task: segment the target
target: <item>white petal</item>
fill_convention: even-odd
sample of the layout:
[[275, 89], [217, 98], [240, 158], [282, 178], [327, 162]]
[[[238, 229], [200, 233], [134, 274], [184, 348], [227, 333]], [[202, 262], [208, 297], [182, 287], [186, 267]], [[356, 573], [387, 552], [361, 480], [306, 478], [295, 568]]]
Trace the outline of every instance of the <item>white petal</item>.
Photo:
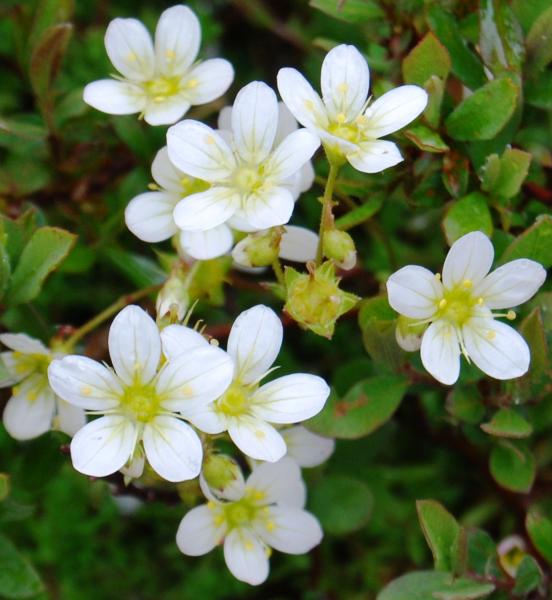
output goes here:
[[403, 159], [397, 146], [393, 142], [376, 140], [378, 141], [366, 142], [360, 143], [356, 151], [347, 154], [347, 159], [353, 167], [359, 171], [367, 173], [375, 173], [380, 172], [401, 162]]
[[161, 338], [163, 351], [167, 359], [171, 360], [184, 353], [194, 350], [208, 347], [209, 343], [200, 333], [186, 326], [173, 324], [166, 327], [161, 331]]
[[170, 416], [158, 416], [152, 421], [146, 424], [143, 433], [143, 441], [146, 458], [153, 469], [167, 481], [176, 482], [192, 479], [199, 475], [203, 454], [202, 445], [197, 435], [191, 427], [178, 419]]
[[222, 541], [225, 531], [225, 526], [216, 526], [213, 510], [206, 505], [202, 505], [194, 508], [188, 512], [180, 522], [176, 536], [176, 543], [181, 552], [189, 556], [198, 556], [203, 555], [209, 552]]
[[56, 403], [57, 408], [56, 423], [56, 428], [70, 436], [75, 435], [86, 423], [86, 418], [84, 410], [81, 408], [68, 403], [58, 397]]
[[546, 270], [537, 262], [526, 259], [519, 259], [507, 263], [486, 276], [473, 290], [473, 296], [482, 297], [485, 305], [492, 309], [501, 309], [517, 306], [527, 301], [535, 294], [546, 279]]
[[219, 130], [227, 131], [231, 131], [232, 115], [232, 106], [224, 106], [219, 112], [217, 122], [217, 126]]
[[151, 173], [156, 183], [165, 190], [173, 192], [182, 196], [183, 190], [182, 179], [184, 177], [188, 178], [185, 174], [175, 167], [170, 160], [167, 147], [165, 146], [158, 151], [151, 166]]
[[196, 406], [189, 410], [186, 410], [186, 419], [194, 425], [200, 431], [213, 435], [221, 433], [227, 430], [227, 423], [226, 416], [215, 408], [215, 404], [212, 402], [210, 403]]
[[423, 335], [421, 346], [421, 360], [426, 370], [434, 377], [443, 384], [450, 385], [454, 384], [458, 378], [460, 369], [460, 349], [458, 336], [456, 330], [446, 321], [439, 320], [431, 324]]
[[74, 468], [81, 473], [96, 477], [103, 477], [111, 474], [122, 468], [132, 455], [137, 441], [137, 430], [133, 422], [123, 416], [108, 415], [95, 420], [89, 423], [75, 434], [71, 443], [71, 455]]
[[286, 445], [281, 435], [277, 432], [275, 428], [259, 419], [248, 416], [240, 416], [240, 417], [229, 420], [228, 428], [228, 432], [232, 440], [241, 451], [248, 456], [255, 459], [271, 462], [277, 461], [285, 455], [286, 451]]
[[307, 163], [316, 151], [320, 144], [320, 141], [318, 137], [306, 129], [302, 128], [291, 133], [282, 141], [266, 161], [265, 166], [266, 171], [270, 176], [278, 178], [280, 181], [290, 177], [299, 171], [305, 163]]
[[312, 186], [315, 180], [315, 171], [313, 166], [310, 161], [304, 165], [299, 172], [299, 192], [302, 193], [308, 191]]
[[232, 66], [227, 60], [216, 58], [201, 62], [190, 70], [183, 84], [184, 89], [183, 94], [193, 105], [198, 105], [210, 102], [222, 96], [229, 89], [234, 77], [234, 71]]
[[297, 130], [299, 126], [295, 118], [285, 104], [281, 100], [278, 104], [278, 125], [274, 142], [274, 146], [278, 146], [288, 135]]
[[117, 374], [126, 384], [130, 385], [137, 380], [145, 384], [152, 380], [157, 371], [161, 355], [161, 344], [159, 331], [155, 322], [144, 310], [137, 306], [131, 305], [120, 311], [111, 324], [108, 341], [110, 357], [114, 368]]
[[153, 243], [168, 239], [178, 231], [173, 216], [173, 209], [181, 198], [173, 193], [161, 192], [147, 192], [137, 196], [130, 201], [125, 210], [125, 222], [131, 232], [143, 241]]
[[255, 529], [263, 541], [269, 546], [281, 552], [292, 554], [303, 554], [308, 552], [322, 541], [323, 533], [321, 527], [317, 519], [309, 512], [290, 506], [271, 506], [267, 518], [271, 526], [267, 527], [266, 521], [256, 524]]
[[358, 152], [359, 148], [358, 144], [338, 135], [335, 135], [325, 130], [320, 129], [316, 129], [315, 133], [320, 137], [323, 144], [326, 149], [329, 149], [333, 152], [339, 152], [345, 155]]
[[224, 180], [230, 177], [236, 166], [235, 160], [229, 146], [219, 134], [205, 124], [191, 120], [185, 120], [169, 128], [167, 135], [167, 143], [169, 158], [176, 167], [185, 173], [206, 181], [213, 182]]
[[180, 246], [188, 255], [198, 260], [209, 260], [223, 255], [229, 252], [232, 247], [233, 241], [233, 237], [232, 232], [227, 225], [223, 224], [213, 228], [202, 231], [183, 231], [180, 235]]
[[13, 352], [0, 352], [0, 365], [3, 365], [5, 369], [3, 376], [0, 380], [0, 388], [12, 387], [13, 385], [22, 380], [35, 370], [34, 360], [22, 362], [18, 360], [17, 353]]
[[178, 227], [185, 231], [206, 231], [222, 225], [235, 213], [239, 205], [239, 195], [231, 188], [220, 186], [214, 186], [207, 190], [191, 195], [181, 200], [174, 209], [173, 216]]
[[325, 462], [331, 455], [335, 448], [335, 441], [331, 439], [313, 433], [301, 426], [296, 426], [280, 431], [286, 443], [287, 447], [287, 456], [293, 459], [302, 467], [315, 467]]
[[437, 310], [437, 305], [443, 294], [443, 286], [431, 271], [420, 266], [411, 265], [402, 268], [390, 276], [386, 284], [389, 303], [394, 310], [403, 315], [415, 319], [425, 319], [431, 317]]
[[51, 429], [55, 405], [54, 394], [45, 381], [43, 376], [37, 374], [28, 378], [14, 390], [15, 394], [8, 400], [3, 413], [3, 423], [10, 436], [21, 441], [38, 437]]
[[232, 130], [237, 151], [243, 160], [248, 163], [259, 164], [267, 157], [274, 143], [278, 121], [278, 108], [276, 95], [272, 89], [263, 82], [254, 81], [244, 87], [238, 92], [232, 108]]
[[161, 125], [170, 125], [180, 120], [188, 111], [191, 105], [189, 101], [182, 92], [168, 97], [162, 100], [155, 98], [149, 98], [143, 110], [144, 116], [144, 120], [149, 124], [154, 126]]
[[236, 579], [243, 581], [251, 585], [260, 585], [267, 579], [269, 571], [269, 565], [267, 553], [265, 545], [261, 542], [253, 531], [242, 529], [234, 529], [229, 533], [224, 542], [224, 555], [225, 561], [229, 569]]
[[328, 119], [325, 107], [320, 97], [301, 73], [295, 69], [289, 68], [283, 68], [278, 72], [277, 81], [279, 93], [289, 110], [302, 125], [311, 128], [328, 126]]
[[246, 487], [262, 493], [262, 503], [267, 505], [275, 503], [285, 505], [298, 506], [294, 501], [289, 503], [289, 487], [295, 488], [297, 483], [301, 481], [301, 472], [297, 463], [290, 458], [286, 457], [274, 463], [263, 463], [253, 469], [251, 474], [246, 481]]
[[167, 362], [160, 372], [156, 381], [156, 391], [163, 396], [162, 407], [168, 410], [182, 412], [185, 416], [187, 410], [192, 410], [197, 406], [213, 401], [225, 392], [232, 380], [234, 368], [231, 358], [222, 350], [209, 344], [207, 347], [196, 348], [181, 354]]
[[25, 334], [19, 334], [5, 333], [0, 335], [0, 342], [10, 349], [23, 354], [34, 354], [49, 355], [50, 351], [42, 342]]
[[160, 74], [167, 76], [182, 75], [194, 61], [198, 53], [201, 37], [201, 31], [200, 24], [195, 14], [186, 6], [178, 5], [167, 9], [162, 13], [158, 22], [155, 33], [155, 46], [156, 68]]
[[314, 375], [304, 374], [293, 374], [278, 378], [264, 385], [256, 391], [252, 397], [252, 414], [256, 417], [274, 423], [296, 423], [312, 417], [322, 410], [331, 390], [322, 378]]
[[112, 371], [100, 363], [87, 357], [73, 355], [52, 361], [48, 369], [48, 376], [50, 385], [56, 394], [66, 401], [76, 406], [90, 410], [106, 411], [118, 406], [120, 402], [119, 398], [123, 393], [123, 389], [119, 380]]
[[294, 200], [291, 192], [283, 187], [273, 187], [268, 190], [250, 194], [242, 200], [242, 208], [236, 212], [236, 216], [243, 219], [253, 230], [261, 230], [280, 225], [286, 224], [291, 217], [294, 207]]
[[263, 305], [257, 305], [241, 313], [234, 322], [229, 336], [227, 349], [228, 353], [234, 360], [236, 364], [236, 378], [242, 383], [246, 384], [254, 382], [267, 372], [274, 362], [279, 353], [283, 337], [283, 327], [281, 321], [273, 310]]
[[510, 379], [524, 375], [528, 371], [530, 360], [530, 351], [525, 341], [518, 332], [504, 323], [488, 318], [475, 316], [462, 329], [463, 339], [470, 359], [486, 374], [500, 380]]
[[387, 92], [367, 108], [365, 114], [368, 119], [366, 130], [367, 135], [374, 138], [378, 138], [399, 130], [407, 125], [422, 113], [427, 104], [428, 96], [423, 88], [413, 85], [404, 85]]
[[443, 285], [447, 288], [451, 288], [466, 281], [470, 281], [472, 285], [476, 285], [486, 276], [490, 269], [493, 261], [494, 251], [492, 244], [487, 236], [478, 230], [465, 235], [460, 238], [453, 244], [448, 253], [443, 267], [442, 276]]
[[86, 103], [96, 109], [109, 114], [118, 115], [125, 115], [140, 112], [143, 110], [146, 104], [146, 97], [142, 89], [129, 83], [109, 79], [105, 79], [90, 83], [84, 88], [83, 99]]
[[105, 44], [108, 55], [112, 63], [119, 72], [128, 79], [136, 81], [146, 81], [153, 78], [154, 74], [155, 63], [153, 46], [150, 34], [141, 22], [135, 19], [127, 19], [117, 18], [109, 23], [105, 36]]
[[321, 73], [321, 85], [323, 101], [330, 116], [334, 119], [340, 114], [344, 115], [348, 121], [352, 121], [359, 116], [368, 96], [369, 84], [369, 70], [366, 60], [354, 46], [342, 44], [332, 49], [326, 56], [323, 62]]
[[280, 244], [279, 257], [286, 260], [305, 263], [315, 259], [319, 240], [318, 235], [312, 231], [305, 228], [291, 225], [286, 225], [285, 230], [282, 236]]
[[408, 352], [413, 352], [419, 350], [421, 346], [422, 334], [416, 332], [407, 324], [402, 327], [399, 323], [395, 329], [395, 338], [399, 346], [404, 350]]

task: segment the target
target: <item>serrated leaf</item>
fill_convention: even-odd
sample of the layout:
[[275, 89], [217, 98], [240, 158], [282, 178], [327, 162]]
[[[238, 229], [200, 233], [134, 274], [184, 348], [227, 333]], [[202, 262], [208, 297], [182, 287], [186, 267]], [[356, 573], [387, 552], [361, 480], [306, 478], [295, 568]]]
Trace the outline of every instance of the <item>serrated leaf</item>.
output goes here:
[[542, 556], [548, 562], [552, 565], [552, 521], [535, 511], [532, 511], [527, 515], [525, 525], [532, 542]]
[[528, 258], [536, 261], [540, 263], [546, 268], [552, 267], [552, 215], [543, 214], [537, 219], [535, 223], [515, 239], [506, 249], [500, 258], [499, 264], [520, 258]]
[[368, 521], [371, 515], [373, 506], [373, 497], [368, 486], [364, 482], [347, 477], [330, 475], [325, 477], [315, 486], [311, 489], [310, 498], [310, 509], [319, 519], [325, 531], [333, 535], [345, 535], [362, 528]]
[[498, 484], [506, 489], [520, 493], [527, 493], [531, 490], [536, 474], [536, 464], [535, 459], [531, 451], [522, 445], [504, 441], [498, 444], [492, 449], [490, 457], [490, 470], [493, 477]]
[[375, 196], [370, 198], [361, 205], [335, 220], [335, 225], [338, 229], [346, 231], [366, 221], [379, 211], [383, 203], [383, 196]]
[[310, 0], [309, 5], [337, 19], [353, 23], [360, 23], [372, 19], [382, 18], [384, 13], [378, 3], [372, 0]]
[[402, 65], [403, 77], [406, 83], [416, 84], [422, 87], [430, 77], [434, 75], [443, 80], [447, 78], [451, 68], [451, 61], [449, 53], [445, 46], [438, 39], [433, 32], [428, 32], [424, 37], [410, 52], [405, 58]]
[[407, 380], [401, 376], [394, 376], [378, 375], [364, 380], [353, 386], [342, 399], [333, 392], [323, 410], [316, 416], [305, 423], [306, 427], [314, 432], [330, 437], [345, 439], [354, 439], [367, 436], [388, 421], [399, 406], [408, 386]]
[[433, 500], [418, 500], [416, 504], [419, 522], [434, 559], [435, 569], [439, 571], [453, 571], [453, 547], [457, 539], [460, 532], [460, 527], [455, 518], [439, 503]]
[[443, 153], [448, 151], [449, 147], [443, 140], [439, 134], [426, 127], [423, 125], [418, 125], [404, 131], [404, 135], [416, 145], [419, 149], [432, 153]]
[[507, 148], [500, 158], [495, 154], [490, 155], [481, 171], [482, 189], [494, 195], [506, 198], [510, 198], [516, 195], [519, 191], [523, 182], [527, 176], [532, 156], [530, 153], [517, 149]]
[[31, 565], [18, 551], [11, 541], [7, 539], [4, 535], [0, 535], [0, 564], [2, 567], [0, 570], [0, 597], [16, 600], [30, 598], [37, 595], [43, 591], [43, 586], [37, 573]]
[[443, 221], [443, 226], [448, 244], [451, 245], [462, 236], [473, 231], [481, 231], [490, 237], [493, 232], [493, 226], [491, 214], [488, 206], [486, 197], [482, 194], [478, 192], [474, 192], [454, 202], [448, 210]]
[[37, 296], [45, 279], [61, 262], [69, 253], [75, 242], [76, 236], [65, 230], [53, 227], [43, 227], [35, 231], [24, 248], [12, 276], [9, 288], [6, 294], [5, 303], [12, 306], [28, 302]]
[[519, 88], [515, 85], [511, 79], [505, 77], [493, 80], [477, 90], [458, 105], [445, 121], [448, 134], [455, 139], [463, 141], [474, 140], [489, 140], [495, 137], [505, 126], [514, 112], [519, 92]]
[[509, 408], [502, 408], [493, 415], [490, 422], [481, 424], [481, 428], [490, 435], [508, 438], [525, 438], [531, 435], [533, 430], [531, 424], [524, 419], [520, 414], [513, 409]]

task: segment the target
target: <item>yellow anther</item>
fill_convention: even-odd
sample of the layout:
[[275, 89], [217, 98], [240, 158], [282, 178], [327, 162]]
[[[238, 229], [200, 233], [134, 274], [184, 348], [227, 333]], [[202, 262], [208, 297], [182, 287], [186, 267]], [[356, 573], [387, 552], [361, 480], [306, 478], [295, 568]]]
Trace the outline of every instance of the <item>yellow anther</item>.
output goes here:
[[188, 87], [186, 88], [192, 89], [198, 86], [199, 83], [197, 79], [191, 79], [191, 80], [187, 82], [186, 86]]
[[441, 280], [441, 274], [439, 273], [437, 273], [434, 275], [437, 280]]
[[160, 189], [160, 188], [157, 184], [153, 183], [149, 183], [148, 185], [148, 189], [153, 190], [151, 191], [156, 191]]
[[489, 330], [486, 335], [486, 337], [489, 341], [493, 340], [496, 336], [496, 332], [492, 330]]
[[367, 121], [367, 119], [365, 115], [360, 115], [355, 119], [358, 124], [361, 125], [365, 124]]
[[467, 279], [465, 279], [462, 284], [464, 288], [468, 289], [472, 288], [473, 284], [473, 283], [471, 280]]
[[345, 93], [348, 91], [349, 87], [344, 81], [337, 86], [338, 91], [342, 92], [340, 93]]
[[479, 305], [483, 305], [484, 301], [482, 297], [479, 297], [477, 300], [477, 304]]
[[447, 300], [444, 298], [442, 298], [439, 302], [438, 307], [441, 309], [445, 308], [447, 304]]
[[336, 115], [336, 121], [340, 124], [344, 123], [346, 120], [346, 116], [344, 113], [340, 113]]
[[89, 396], [91, 395], [93, 390], [92, 389], [90, 386], [86, 386], [86, 385], [81, 388], [81, 394], [85, 396]]
[[253, 495], [254, 499], [258, 501], [262, 500], [265, 498], [265, 494], [264, 492], [260, 490], [256, 490]]
[[516, 318], [516, 314], [515, 311], [511, 310], [509, 310], [506, 315], [506, 318], [509, 320], [513, 320]]

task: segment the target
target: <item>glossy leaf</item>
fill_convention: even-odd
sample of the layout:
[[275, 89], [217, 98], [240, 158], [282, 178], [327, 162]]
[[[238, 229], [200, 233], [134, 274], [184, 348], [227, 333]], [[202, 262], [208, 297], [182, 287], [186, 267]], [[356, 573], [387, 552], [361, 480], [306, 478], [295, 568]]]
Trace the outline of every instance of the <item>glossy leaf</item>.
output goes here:
[[432, 553], [436, 570], [441, 571], [453, 571], [453, 553], [455, 544], [460, 533], [460, 527], [455, 518], [439, 503], [433, 500], [420, 500], [416, 502], [418, 517], [424, 535]]
[[520, 414], [513, 409], [509, 408], [502, 408], [493, 415], [490, 422], [481, 424], [481, 428], [490, 435], [507, 438], [525, 438], [531, 435], [532, 431], [532, 427], [530, 423], [525, 420]]
[[481, 170], [480, 176], [482, 183], [482, 189], [494, 195], [506, 198], [510, 198], [516, 195], [520, 190], [522, 184], [528, 174], [530, 162], [532, 157], [530, 153], [517, 149], [509, 148], [500, 157], [494, 153], [488, 157], [484, 166]]
[[515, 239], [506, 249], [500, 258], [499, 264], [520, 258], [526, 258], [534, 260], [541, 263], [546, 268], [552, 267], [552, 216], [548, 215], [543, 215], [537, 219], [535, 223]]
[[404, 82], [423, 86], [432, 75], [436, 76], [445, 81], [451, 69], [451, 61], [449, 53], [446, 48], [432, 32], [428, 32], [425, 36], [410, 52], [405, 58], [402, 65]]
[[526, 518], [526, 528], [532, 542], [542, 556], [548, 563], [552, 564], [552, 521], [536, 511], [531, 511]]
[[490, 457], [490, 470], [493, 477], [498, 484], [503, 487], [514, 492], [523, 493], [527, 493], [531, 490], [536, 474], [536, 465], [534, 456], [527, 448], [513, 442], [502, 442], [493, 447]]
[[43, 591], [43, 586], [37, 573], [31, 565], [18, 551], [11, 541], [7, 539], [4, 535], [0, 535], [0, 564], [2, 567], [0, 570], [0, 596], [4, 598], [16, 600], [30, 598], [35, 596]]
[[447, 241], [451, 245], [458, 239], [469, 232], [476, 231], [481, 231], [490, 237], [493, 232], [493, 226], [491, 214], [488, 206], [486, 197], [482, 194], [478, 192], [474, 192], [454, 202], [448, 210], [443, 221], [443, 225]]

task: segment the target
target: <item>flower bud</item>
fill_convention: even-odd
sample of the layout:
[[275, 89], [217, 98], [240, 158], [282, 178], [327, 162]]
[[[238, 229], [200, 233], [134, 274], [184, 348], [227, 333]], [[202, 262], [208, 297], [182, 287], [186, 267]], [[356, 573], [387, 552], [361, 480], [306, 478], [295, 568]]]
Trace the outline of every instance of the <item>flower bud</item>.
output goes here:
[[497, 551], [500, 564], [503, 569], [510, 577], [515, 578], [519, 567], [523, 559], [527, 554], [527, 550], [525, 542], [519, 535], [511, 535], [504, 539], [498, 544]]
[[182, 321], [184, 318], [189, 306], [189, 298], [186, 285], [184, 281], [184, 277], [181, 271], [172, 274], [161, 289], [157, 297], [156, 304], [157, 316], [159, 320], [169, 313], [172, 322]]
[[333, 262], [328, 261], [317, 267], [312, 263], [307, 264], [308, 274], [302, 274], [290, 267], [286, 267], [285, 278], [287, 291], [286, 312], [303, 327], [311, 330], [317, 334], [328, 338], [332, 337], [337, 319], [356, 305], [360, 298], [353, 294], [342, 291], [339, 287], [340, 279], [335, 276], [335, 266]]
[[283, 231], [283, 227], [274, 227], [270, 229], [248, 235], [235, 246], [232, 252], [232, 256], [235, 262], [246, 267], [262, 267], [271, 265], [278, 257], [281, 238]]
[[352, 269], [356, 263], [356, 248], [353, 239], [347, 232], [336, 229], [332, 229], [323, 233], [323, 252], [326, 257], [334, 260], [339, 267], [346, 270]]
[[200, 485], [203, 492], [208, 499], [225, 500], [230, 501], [237, 500], [242, 497], [245, 486], [243, 475], [238, 464], [233, 458], [226, 455], [214, 453], [208, 455], [205, 459], [200, 477]]
[[397, 326], [395, 330], [395, 337], [398, 344], [403, 350], [410, 352], [416, 351], [420, 349], [422, 336], [428, 325], [427, 323], [419, 323], [418, 320], [413, 319], [400, 315], [397, 321]]

